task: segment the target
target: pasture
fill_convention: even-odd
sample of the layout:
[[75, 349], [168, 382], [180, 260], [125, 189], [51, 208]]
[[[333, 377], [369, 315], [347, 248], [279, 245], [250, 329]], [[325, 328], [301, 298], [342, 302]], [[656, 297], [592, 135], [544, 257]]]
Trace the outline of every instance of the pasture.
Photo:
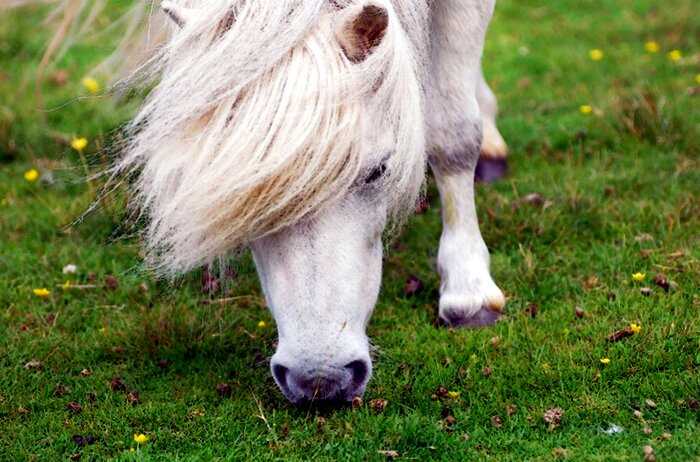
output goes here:
[[[39, 26], [46, 10], [31, 7], [0, 14], [0, 460], [548, 460], [700, 460], [700, 93], [700, 20], [694, 0], [499, 1], [487, 43], [483, 67], [502, 107], [499, 126], [510, 147], [510, 175], [499, 182], [476, 188], [481, 228], [492, 255], [492, 274], [509, 299], [503, 321], [483, 330], [456, 330], [436, 327], [439, 278], [434, 268], [440, 229], [440, 205], [433, 183], [427, 183], [428, 207], [388, 242], [382, 292], [368, 331], [374, 343], [374, 373], [363, 402], [351, 408], [292, 407], [277, 389], [268, 369], [277, 336], [248, 254], [230, 263], [223, 273], [199, 271], [173, 284], [156, 280], [143, 268], [134, 230], [126, 226], [125, 193], [119, 190], [102, 200], [97, 210], [76, 222], [93, 202], [101, 181], [83, 179], [110, 155], [109, 143], [138, 105], [137, 94], [119, 101], [91, 93], [93, 83], [105, 89], [105, 76], [84, 82], [93, 66], [108, 53], [117, 30], [80, 41], [46, 72], [40, 100], [33, 77], [50, 32]], [[114, 11], [106, 11], [98, 23], [105, 30]]]

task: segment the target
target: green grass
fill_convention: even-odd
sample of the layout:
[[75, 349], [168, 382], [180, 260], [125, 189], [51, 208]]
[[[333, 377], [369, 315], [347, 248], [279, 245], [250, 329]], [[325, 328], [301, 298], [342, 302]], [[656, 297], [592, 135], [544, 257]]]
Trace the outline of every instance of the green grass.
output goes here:
[[[44, 85], [45, 112], [38, 109], [32, 77], [47, 36], [37, 25], [41, 14], [30, 9], [0, 17], [0, 460], [60, 460], [81, 452], [83, 460], [272, 460], [382, 460], [381, 450], [396, 450], [404, 460], [643, 460], [643, 447], [650, 444], [661, 461], [700, 460], [700, 393], [700, 119], [697, 76], [700, 71], [700, 24], [695, 1], [502, 1], [491, 29], [484, 64], [502, 106], [500, 126], [512, 150], [512, 176], [497, 184], [477, 188], [483, 234], [493, 254], [493, 275], [509, 297], [506, 320], [479, 332], [435, 328], [438, 280], [434, 267], [440, 229], [439, 205], [432, 188], [430, 212], [412, 219], [387, 255], [383, 291], [368, 332], [376, 345], [375, 373], [364, 400], [387, 399], [387, 409], [297, 409], [286, 403], [270, 377], [267, 359], [274, 352], [275, 328], [257, 328], [260, 320], [272, 322], [262, 303], [254, 269], [248, 256], [233, 264], [237, 276], [215, 295], [202, 294], [199, 274], [189, 276], [175, 286], [153, 280], [141, 267], [137, 242], [124, 227], [123, 195], [115, 195], [79, 225], [70, 226], [94, 199], [82, 178], [83, 164], [64, 142], [76, 134], [90, 138], [88, 153], [96, 153], [139, 102], [92, 98], [76, 100], [84, 72], [107, 51], [108, 42], [77, 45], [56, 65], [70, 74], [65, 86]], [[140, 405], [128, 404], [125, 393], [111, 391], [109, 381], [117, 376], [140, 395]], [[606, 336], [634, 322], [642, 325], [642, 332], [614, 344]], [[417, 274], [427, 287], [413, 299], [403, 296], [404, 280]], [[542, 413], [559, 406], [565, 414], [558, 428], [548, 428]], [[28, 183], [22, 174], [33, 166], [54, 181]], [[96, 289], [61, 291], [65, 279], [86, 285], [94, 277]], [[675, 284], [667, 294], [650, 279], [662, 272]], [[459, 399], [432, 399], [439, 386], [460, 392]], [[537, 192], [547, 201], [545, 208], [523, 203], [522, 197]], [[93, 435], [98, 442], [80, 449], [70, 437]], [[654, 39], [662, 46], [659, 54], [645, 54], [643, 42]], [[135, 453], [134, 432], [149, 434], [150, 441]], [[232, 386], [232, 397], [219, 397], [215, 387], [224, 381]], [[587, 57], [591, 48], [602, 48], [606, 58], [596, 63]], [[670, 49], [681, 49], [685, 58], [674, 63], [665, 56]], [[70, 262], [78, 265], [78, 274], [65, 277], [60, 269]], [[119, 279], [115, 291], [102, 288], [106, 275]], [[229, 304], [206, 303], [211, 298], [242, 297]], [[41, 286], [53, 290], [46, 300], [31, 293]], [[601, 432], [613, 423], [625, 430], [613, 436]], [[34, 358], [44, 365], [38, 372], [23, 367]], [[79, 415], [65, 409], [71, 400], [82, 404]], [[578, 112], [583, 103], [596, 108], [590, 117]], [[533, 302], [540, 308], [534, 319], [524, 311]], [[58, 383], [70, 389], [63, 397], [53, 395]], [[645, 283], [631, 281], [636, 271], [647, 273]], [[457, 420], [449, 429], [442, 422], [448, 413]], [[583, 319], [574, 316], [576, 305], [587, 312]], [[639, 293], [642, 285], [653, 289], [649, 297]], [[491, 423], [499, 415], [501, 428]]]

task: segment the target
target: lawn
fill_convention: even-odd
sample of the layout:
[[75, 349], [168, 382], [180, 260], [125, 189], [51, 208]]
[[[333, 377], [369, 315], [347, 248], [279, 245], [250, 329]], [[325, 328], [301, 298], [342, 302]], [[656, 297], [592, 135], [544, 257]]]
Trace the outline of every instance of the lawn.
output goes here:
[[[695, 1], [607, 0], [501, 0], [489, 36], [483, 65], [502, 106], [500, 127], [511, 148], [511, 175], [496, 184], [478, 186], [478, 204], [483, 233], [492, 253], [492, 274], [508, 296], [507, 315], [497, 326], [480, 330], [449, 330], [435, 326], [439, 279], [435, 271], [440, 207], [433, 185], [428, 188], [429, 211], [414, 217], [387, 249], [382, 294], [368, 331], [376, 347], [374, 375], [362, 405], [355, 409], [295, 408], [285, 401], [268, 372], [276, 338], [249, 256], [239, 258], [224, 275], [192, 274], [174, 284], [156, 280], [142, 266], [137, 238], [126, 223], [125, 194], [117, 191], [83, 219], [100, 181], [84, 182], [85, 173], [104, 161], [106, 147], [138, 104], [137, 98], [88, 97], [81, 80], [110, 49], [109, 38], [80, 41], [47, 72], [42, 103], [35, 94], [34, 74], [50, 31], [39, 25], [44, 11], [30, 8], [0, 15], [0, 460], [206, 460], [382, 460], [398, 454], [398, 460], [643, 460], [648, 445], [658, 461], [700, 461], [700, 18]], [[412, 274], [422, 281], [423, 289], [409, 297], [403, 287]], [[82, 154], [69, 146], [73, 137], [85, 137], [88, 143]], [[602, 60], [591, 59], [591, 49], [602, 50]], [[143, 433], [149, 440], [138, 445], [133, 435]], [[78, 267], [74, 274], [62, 272], [69, 263]]]

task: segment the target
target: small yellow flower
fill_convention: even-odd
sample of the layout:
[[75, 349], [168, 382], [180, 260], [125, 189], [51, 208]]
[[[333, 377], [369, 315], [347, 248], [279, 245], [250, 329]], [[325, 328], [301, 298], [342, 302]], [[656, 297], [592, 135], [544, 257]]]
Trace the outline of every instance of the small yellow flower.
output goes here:
[[63, 290], [67, 290], [71, 288], [71, 282], [72, 281], [66, 280], [64, 284], [63, 283], [61, 287]]
[[460, 392], [456, 391], [449, 391], [448, 393], [448, 397], [451, 399], [456, 399], [460, 397]]
[[637, 282], [641, 282], [645, 280], [646, 276], [646, 274], [645, 273], [637, 272], [632, 275], [632, 279]]
[[599, 61], [603, 59], [604, 57], [604, 53], [602, 50], [598, 49], [593, 49], [589, 51], [589, 56], [591, 60], [595, 61]]
[[609, 358], [605, 357], [600, 359], [600, 362], [605, 365], [609, 364], [611, 360]]
[[133, 438], [136, 443], [140, 445], [143, 444], [147, 443], [149, 441], [149, 437], [142, 433], [138, 433], [140, 434], [134, 434]]
[[102, 334], [106, 334], [107, 330], [107, 328], [105, 327], [103, 327], [99, 329], [99, 332]]
[[97, 94], [100, 90], [100, 85], [98, 81], [94, 78], [92, 77], [86, 77], [82, 79], [82, 84], [89, 93], [93, 94]]
[[631, 323], [629, 327], [630, 327], [630, 329], [634, 334], [638, 334], [640, 333], [642, 329], [641, 326], [635, 323]]
[[45, 298], [49, 296], [51, 292], [48, 289], [44, 288], [35, 288], [37, 289], [33, 289], [34, 296], [35, 295], [39, 297], [44, 298]]
[[593, 111], [593, 110], [592, 106], [588, 105], [581, 105], [579, 109], [580, 113], [586, 115], [590, 115]]
[[676, 49], [671, 51], [667, 54], [668, 58], [668, 59], [674, 62], [676, 62], [682, 59], [682, 53], [680, 50]]
[[257, 327], [260, 328], [265, 328], [267, 325], [268, 324], [264, 321], [262, 320], [258, 322]]
[[34, 182], [35, 181], [39, 178], [40, 174], [39, 173], [36, 169], [32, 168], [24, 173], [24, 177], [26, 181], [30, 182]]
[[78, 138], [74, 138], [71, 142], [71, 147], [75, 150], [81, 152], [87, 146], [88, 142], [86, 138], [82, 137]]
[[696, 74], [695, 78], [695, 82], [699, 85], [700, 85], [700, 74]]
[[658, 53], [660, 49], [660, 48], [659, 44], [655, 41], [647, 41], [644, 46], [646, 52], [651, 53]]

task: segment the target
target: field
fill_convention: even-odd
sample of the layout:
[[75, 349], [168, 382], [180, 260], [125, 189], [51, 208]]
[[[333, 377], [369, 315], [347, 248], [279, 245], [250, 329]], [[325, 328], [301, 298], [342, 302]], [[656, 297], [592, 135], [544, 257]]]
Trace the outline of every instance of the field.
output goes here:
[[[46, 11], [34, 7], [0, 13], [0, 387], [0, 460], [292, 460], [553, 460], [592, 461], [629, 460], [700, 461], [700, 20], [694, 0], [502, 1], [498, 4], [484, 59], [485, 71], [501, 103], [500, 127], [511, 148], [510, 175], [499, 183], [478, 186], [478, 204], [484, 237], [491, 250], [493, 276], [508, 295], [507, 315], [497, 326], [481, 330], [451, 330], [435, 327], [438, 281], [434, 266], [440, 229], [439, 205], [433, 185], [428, 188], [429, 211], [414, 217], [387, 249], [382, 294], [368, 331], [376, 347], [374, 375], [362, 406], [353, 408], [293, 408], [275, 387], [268, 366], [276, 338], [274, 323], [265, 307], [249, 256], [231, 263], [231, 270], [219, 278], [200, 272], [173, 284], [156, 280], [143, 268], [134, 231], [125, 226], [124, 194], [118, 191], [104, 200], [96, 211], [76, 221], [93, 201], [100, 181], [84, 182], [86, 172], [102, 161], [114, 132], [133, 112], [139, 100], [91, 96], [81, 81], [110, 50], [110, 34], [77, 43], [47, 72], [40, 101], [35, 91], [34, 73], [50, 33], [39, 25]], [[421, 279], [424, 288], [412, 297], [405, 294], [404, 285], [411, 274]], [[88, 144], [78, 152], [71, 141], [84, 136]], [[143, 433], [148, 440], [137, 444], [133, 435]], [[69, 263], [77, 266], [75, 273], [62, 273]]]

